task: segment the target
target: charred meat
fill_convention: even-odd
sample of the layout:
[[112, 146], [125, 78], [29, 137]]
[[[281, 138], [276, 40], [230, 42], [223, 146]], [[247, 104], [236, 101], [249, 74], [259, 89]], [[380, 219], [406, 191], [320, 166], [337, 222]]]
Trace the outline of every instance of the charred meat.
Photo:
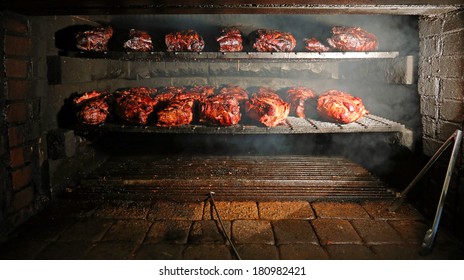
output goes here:
[[134, 124], [139, 124], [146, 125], [150, 114], [154, 111], [154, 107], [159, 101], [149, 96], [152, 94], [156, 94], [156, 89], [146, 88], [133, 88], [126, 91], [122, 91], [117, 93], [119, 95], [116, 99], [115, 110], [116, 113], [123, 121]]
[[88, 51], [104, 52], [108, 50], [107, 46], [109, 41], [113, 34], [113, 29], [110, 27], [97, 27], [90, 30], [79, 32], [76, 36], [77, 44], [77, 48], [81, 50]]
[[330, 46], [336, 50], [345, 51], [353, 51], [364, 52], [373, 51], [377, 50], [378, 46], [378, 41], [377, 37], [373, 34], [366, 31], [359, 27], [343, 27], [337, 26], [332, 28], [332, 37], [327, 40]]
[[350, 123], [355, 121], [359, 119], [368, 113], [363, 104], [361, 99], [353, 96], [345, 92], [340, 91], [336, 90], [331, 90], [319, 96], [317, 104], [317, 109], [320, 115], [326, 119], [336, 122], [341, 123]]
[[265, 88], [260, 88], [259, 92], [253, 94], [253, 95], [246, 103], [246, 110], [247, 114], [251, 119], [264, 125], [268, 127], [272, 127], [284, 123], [286, 119], [289, 114], [290, 108], [289, 104], [285, 102], [273, 91], [269, 89]]
[[229, 85], [227, 86], [222, 88], [219, 93], [218, 96], [233, 97], [239, 101], [240, 102], [247, 100], [248, 100], [249, 96], [248, 92], [244, 89], [238, 86]]
[[201, 101], [200, 106], [200, 111], [199, 122], [204, 124], [211, 125], [226, 126], [230, 126], [238, 124], [241, 118], [240, 108], [239, 103], [235, 97], [229, 96], [220, 96], [216, 95], [205, 99]]
[[169, 100], [167, 105], [162, 109], [157, 112], [157, 126], [166, 127], [176, 126], [187, 125], [191, 123], [193, 119], [193, 111], [194, 99], [190, 98], [184, 99], [174, 98]]
[[305, 47], [305, 49], [311, 52], [326, 52], [330, 50], [331, 49], [320, 42], [320, 41], [315, 38], [311, 38], [309, 39], [304, 39]]
[[296, 45], [296, 41], [294, 37], [293, 37], [291, 33], [284, 32], [277, 30], [268, 30], [260, 29], [256, 31], [257, 37], [255, 42], [253, 46], [257, 51], [262, 52], [288, 52], [293, 51]]
[[182, 96], [183, 99], [187, 98], [191, 98], [195, 100], [203, 100], [203, 99], [208, 97], [214, 95], [215, 91], [215, 87], [213, 86], [195, 86], [187, 90], [182, 94], [179, 95]]
[[220, 48], [220, 52], [236, 52], [241, 51], [243, 50], [243, 46], [242, 42], [243, 42], [241, 33], [239, 29], [235, 27], [231, 27], [229, 28], [224, 28], [220, 37], [217, 38], [217, 42], [219, 43]]
[[170, 33], [165, 36], [165, 41], [167, 48], [167, 52], [180, 52], [184, 51], [195, 52], [201, 52], [205, 45], [203, 38], [194, 30], [191, 29], [178, 32]]
[[131, 29], [129, 33], [130, 39], [128, 40], [124, 43], [124, 47], [126, 50], [133, 51], [144, 52], [148, 52], [153, 50], [153, 45], [151, 37], [147, 32]]
[[295, 115], [300, 118], [304, 118], [306, 117], [305, 113], [305, 109], [307, 101], [311, 99], [315, 98], [315, 94], [311, 89], [304, 87], [291, 87], [287, 92], [287, 101], [290, 105], [290, 114]]
[[74, 103], [77, 108], [77, 118], [79, 122], [83, 124], [96, 125], [100, 124], [106, 121], [109, 115], [109, 105], [107, 100], [110, 94], [106, 92], [100, 92], [94, 91], [92, 92], [84, 93], [83, 95], [75, 99]]

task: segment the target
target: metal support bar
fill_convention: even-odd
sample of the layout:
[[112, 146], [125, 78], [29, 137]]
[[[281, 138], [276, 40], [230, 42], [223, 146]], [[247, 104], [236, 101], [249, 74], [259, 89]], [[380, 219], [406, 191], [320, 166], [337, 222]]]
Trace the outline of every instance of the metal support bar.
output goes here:
[[453, 133], [437, 151], [428, 162], [420, 172], [402, 192], [398, 194], [388, 209], [389, 211], [394, 212], [400, 207], [406, 198], [406, 197], [409, 192], [425, 174], [430, 168], [437, 160], [442, 154], [451, 144], [455, 140], [455, 147], [457, 142], [461, 142], [462, 136], [462, 131], [458, 129]]
[[431, 251], [433, 244], [435, 238], [437, 233], [439, 224], [441, 217], [443, 208], [446, 198], [447, 193], [453, 170], [455, 166], [461, 144], [462, 138], [462, 130], [456, 130], [455, 135], [456, 138], [454, 144], [448, 167], [441, 194], [436, 213], [432, 227], [427, 231], [422, 244], [422, 253], [425, 254]]
[[216, 207], [215, 202], [213, 196], [214, 192], [209, 192], [209, 196], [211, 200], [211, 202], [215, 211], [223, 233], [227, 239], [234, 253], [238, 259], [239, 260], [241, 260], [241, 258], [234, 244], [231, 239], [228, 235], [226, 230], [219, 213]]

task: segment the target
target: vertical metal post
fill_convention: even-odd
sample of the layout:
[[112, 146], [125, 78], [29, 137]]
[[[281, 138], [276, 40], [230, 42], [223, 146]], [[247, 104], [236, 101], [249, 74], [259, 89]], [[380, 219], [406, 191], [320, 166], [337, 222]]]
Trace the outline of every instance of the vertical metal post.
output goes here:
[[445, 202], [448, 189], [454, 167], [459, 153], [459, 149], [461, 145], [462, 139], [462, 133], [461, 129], [456, 131], [456, 136], [451, 156], [443, 186], [441, 194], [436, 213], [432, 227], [427, 231], [422, 244], [422, 253], [425, 254], [431, 251], [433, 244], [435, 238], [438, 230], [439, 223], [441, 218], [443, 207]]

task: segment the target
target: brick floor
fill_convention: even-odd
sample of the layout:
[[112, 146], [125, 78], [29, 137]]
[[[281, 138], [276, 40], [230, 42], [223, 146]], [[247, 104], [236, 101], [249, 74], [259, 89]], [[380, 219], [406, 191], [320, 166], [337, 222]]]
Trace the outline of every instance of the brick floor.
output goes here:
[[121, 241], [102, 241], [94, 245], [89, 252], [85, 255], [83, 259], [92, 260], [124, 260], [133, 258], [133, 253], [139, 244], [135, 242]]
[[279, 260], [279, 255], [277, 247], [273, 245], [261, 244], [243, 244], [237, 246], [237, 250], [242, 260]]
[[328, 245], [326, 248], [331, 259], [338, 260], [373, 260], [378, 258], [368, 247], [364, 245], [343, 244], [341, 245]]
[[319, 244], [318, 239], [312, 227], [310, 222], [305, 220], [277, 220], [272, 222], [274, 232], [277, 245], [283, 244], [300, 243], [306, 243]]
[[51, 260], [78, 260], [83, 258], [93, 247], [93, 242], [86, 242], [80, 241], [78, 242], [56, 242], [52, 243], [37, 255], [36, 259]]
[[160, 243], [152, 244], [143, 244], [136, 250], [134, 258], [138, 260], [178, 260], [182, 259], [182, 253], [185, 246], [183, 245]]
[[237, 220], [232, 223], [232, 240], [238, 244], [251, 243], [256, 243], [267, 244], [274, 245], [274, 238], [272, 229], [271, 225], [269, 221], [259, 220]]
[[59, 241], [65, 242], [80, 241], [97, 241], [101, 240], [103, 236], [108, 230], [114, 222], [113, 220], [103, 219], [90, 219], [86, 218], [88, 219], [78, 221], [67, 229], [60, 237]]
[[391, 204], [391, 202], [376, 201], [374, 202], [365, 202], [361, 204], [364, 209], [375, 219], [388, 220], [420, 220], [422, 221], [426, 219], [414, 208], [410, 204], [404, 203], [402, 205], [396, 212], [392, 212], [388, 211], [388, 208]]
[[191, 221], [177, 220], [163, 220], [159, 221], [154, 221], [150, 229], [145, 237], [144, 244], [152, 243], [165, 243], [186, 244], [188, 240], [189, 233], [192, 223]]
[[373, 221], [364, 219], [366, 220], [355, 220], [351, 221], [353, 226], [366, 244], [374, 245], [375, 244], [384, 244], [401, 243], [402, 239], [400, 235], [385, 221], [377, 220]]
[[204, 204], [203, 202], [193, 203], [183, 203], [163, 201], [155, 201], [152, 206], [150, 210], [148, 215], [148, 219], [153, 220], [201, 220], [203, 212]]
[[312, 204], [318, 218], [326, 218], [349, 219], [364, 219], [369, 218], [368, 213], [364, 210], [362, 206], [356, 203], [344, 202], [345, 203], [335, 202], [316, 202]]
[[400, 234], [400, 236], [404, 239], [406, 243], [420, 244], [424, 238], [425, 234], [429, 227], [425, 223], [421, 221], [407, 220], [391, 220], [387, 222]]
[[337, 219], [317, 219], [312, 221], [312, 225], [313, 225], [318, 237], [320, 242], [322, 245], [333, 244], [361, 244], [362, 242], [360, 237], [352, 226], [349, 221]]
[[[441, 227], [431, 254], [420, 256], [420, 245], [430, 222], [425, 220], [411, 205], [406, 204], [396, 213], [387, 212], [388, 202], [345, 203], [337, 202], [317, 202], [311, 203], [303, 201], [283, 202], [217, 201], [226, 228], [243, 259], [319, 259], [380, 259], [384, 260], [429, 259], [433, 260], [464, 259], [464, 249], [462, 241], [450, 235]], [[0, 244], [0, 259], [107, 259], [153, 259], [178, 260], [183, 259], [228, 260], [236, 257], [221, 230], [208, 202], [183, 203], [162, 201], [146, 202], [86, 202], [65, 200], [65, 202], [58, 201], [12, 233], [9, 240]]]
[[144, 220], [117, 220], [111, 227], [102, 238], [103, 241], [125, 241], [142, 242], [146, 235], [151, 225], [151, 222]]
[[106, 203], [102, 205], [95, 210], [94, 216], [99, 217], [106, 218], [129, 219], [146, 219], [149, 212], [150, 208], [146, 203], [126, 202], [122, 201], [124, 202]]
[[279, 248], [280, 254], [280, 258], [284, 260], [324, 260], [329, 258], [327, 253], [324, 248], [318, 245], [301, 243], [299, 244], [288, 244], [280, 245]]
[[[220, 216], [222, 220], [244, 220], [259, 219], [257, 203], [252, 201], [247, 201], [243, 202], [239, 201], [216, 201], [215, 204]], [[217, 219], [216, 213], [211, 203], [207, 202], [204, 209], [203, 215], [203, 219]]]
[[398, 244], [389, 244], [387, 245], [377, 245], [371, 247], [379, 259], [394, 260], [419, 260], [424, 258], [420, 254], [420, 247], [418, 246]]
[[289, 202], [259, 202], [258, 205], [260, 219], [269, 220], [292, 219], [314, 219], [315, 217], [314, 213], [308, 201], [291, 201]]
[[215, 244], [198, 244], [194, 245], [190, 245], [184, 250], [183, 255], [183, 259], [192, 260], [227, 260], [232, 259], [232, 256], [229, 247], [225, 245]]
[[[227, 240], [222, 230], [218, 221], [212, 220], [204, 220], [202, 221], [195, 221], [190, 232], [189, 241], [191, 243], [220, 243], [224, 244]], [[230, 238], [231, 234], [231, 221], [223, 221], [224, 226], [226, 230], [226, 233]]]

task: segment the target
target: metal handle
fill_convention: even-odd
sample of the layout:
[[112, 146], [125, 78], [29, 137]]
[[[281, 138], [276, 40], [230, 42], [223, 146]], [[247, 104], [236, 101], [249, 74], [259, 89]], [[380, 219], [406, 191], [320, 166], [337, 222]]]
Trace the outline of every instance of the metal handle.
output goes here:
[[214, 192], [209, 192], [209, 196], [211, 200], [212, 205], [215, 211], [223, 233], [227, 239], [234, 253], [238, 259], [239, 260], [241, 260], [241, 258], [234, 244], [231, 239], [227, 233], [227, 232], [221, 218], [216, 206], [215, 201], [213, 196]]
[[458, 152], [461, 145], [462, 139], [462, 130], [455, 130], [456, 137], [451, 156], [443, 186], [441, 194], [436, 213], [432, 227], [428, 230], [424, 238], [422, 245], [421, 244], [422, 249], [422, 253], [426, 254], [431, 251], [433, 244], [435, 238], [437, 233], [439, 224], [441, 217], [449, 185], [452, 175], [455, 164], [459, 153]]
[[[427, 163], [421, 171], [401, 193], [397, 194], [396, 198], [393, 201], [388, 209], [390, 212], [394, 212], [398, 210], [398, 209], [402, 204], [406, 198], [406, 197], [409, 192], [425, 174], [443, 153], [451, 144], [455, 140], [455, 147], [457, 141], [461, 142], [462, 136], [462, 131], [458, 129], [451, 135], [437, 151]], [[453, 151], [455, 150], [453, 147]]]

